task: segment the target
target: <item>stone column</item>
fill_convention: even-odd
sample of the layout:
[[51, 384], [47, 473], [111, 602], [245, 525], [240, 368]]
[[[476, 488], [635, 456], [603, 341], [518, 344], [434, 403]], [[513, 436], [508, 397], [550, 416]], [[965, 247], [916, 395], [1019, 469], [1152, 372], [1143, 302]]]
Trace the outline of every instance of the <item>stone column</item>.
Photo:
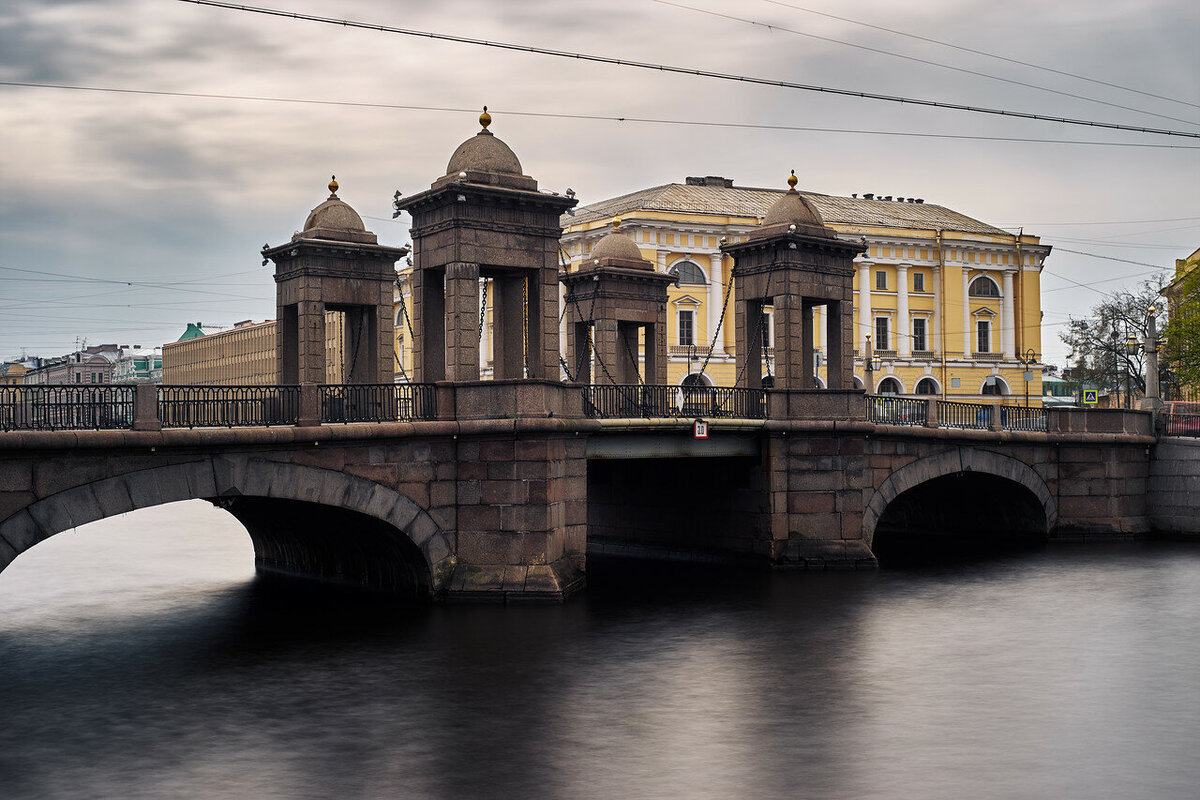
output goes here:
[[963, 334], [963, 358], [970, 358], [973, 349], [971, 324], [969, 290], [969, 271], [964, 263], [961, 273], [962, 328]]
[[720, 251], [710, 255], [710, 276], [707, 307], [707, 335], [708, 343], [713, 343], [713, 355], [719, 356], [724, 354], [723, 337], [718, 329], [724, 296], [723, 255]]
[[[560, 351], [560, 342], [558, 334], [558, 274], [556, 268], [544, 268], [528, 277], [528, 378], [533, 379], [558, 380]], [[550, 259], [557, 257], [551, 254]]]
[[479, 381], [479, 317], [480, 293], [478, 264], [454, 262], [446, 266], [445, 293], [446, 379], [456, 381]]
[[646, 333], [645, 338], [646, 345], [645, 358], [645, 381], [650, 384], [663, 385], [667, 384], [667, 360], [665, 356], [667, 349], [667, 339], [666, 324], [651, 324], [645, 326]]
[[525, 279], [523, 275], [508, 275], [492, 279], [494, 340], [493, 349], [493, 379], [516, 379], [523, 378], [525, 353], [523, 291]]
[[568, 361], [574, 373], [574, 380], [580, 383], [587, 384], [592, 383], [591, 372], [591, 351], [589, 339], [590, 324], [586, 322], [570, 322], [568, 326]]
[[661, 273], [667, 273], [667, 250], [659, 249], [656, 254], [657, 271]]
[[866, 343], [866, 337], [872, 333], [873, 323], [871, 300], [871, 276], [873, 264], [864, 261], [858, 263], [859, 273], [859, 313], [858, 317], [859, 327], [857, 338], [857, 348], [861, 353], [865, 353]]
[[852, 324], [852, 311], [843, 314], [845, 301], [835, 301], [828, 304], [826, 327], [827, 385], [828, 389], [853, 389], [853, 371], [854, 367], [852, 353], [847, 352], [853, 339]]
[[908, 274], [909, 264], [897, 264], [897, 317], [896, 334], [898, 357], [903, 358], [910, 358], [912, 352], [910, 330], [908, 284]]
[[620, 378], [617, 361], [620, 344], [618, 337], [618, 325], [616, 320], [610, 319], [596, 319], [593, 326], [593, 347], [597, 363], [596, 367], [595, 384], [605, 384], [620, 383]]
[[1015, 358], [1015, 317], [1014, 272], [1010, 270], [1004, 270], [1001, 303], [1001, 336], [1003, 357], [1010, 359]]
[[325, 310], [324, 303], [318, 300], [303, 300], [298, 305], [298, 339], [299, 383], [327, 383], [326, 375], [325, 327]]
[[739, 385], [746, 388], [762, 388], [762, 334], [758, 322], [762, 314], [763, 302], [758, 299], [749, 299], [738, 303], [735, 311], [737, 330], [737, 339], [739, 343], [745, 342], [745, 352], [738, 354], [741, 361], [737, 369], [742, 375]]
[[412, 344], [413, 356], [414, 381], [431, 383], [446, 380], [446, 330], [444, 276], [437, 271], [414, 270], [412, 275], [413, 323], [416, 336]]

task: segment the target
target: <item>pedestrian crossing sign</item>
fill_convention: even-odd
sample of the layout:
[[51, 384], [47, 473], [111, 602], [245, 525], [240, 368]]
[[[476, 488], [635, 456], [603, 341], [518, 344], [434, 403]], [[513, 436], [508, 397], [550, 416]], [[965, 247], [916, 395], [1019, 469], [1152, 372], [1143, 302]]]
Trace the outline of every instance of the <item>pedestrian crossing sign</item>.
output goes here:
[[1083, 403], [1086, 405], [1094, 405], [1098, 403], [1098, 390], [1092, 389], [1092, 390], [1083, 390]]

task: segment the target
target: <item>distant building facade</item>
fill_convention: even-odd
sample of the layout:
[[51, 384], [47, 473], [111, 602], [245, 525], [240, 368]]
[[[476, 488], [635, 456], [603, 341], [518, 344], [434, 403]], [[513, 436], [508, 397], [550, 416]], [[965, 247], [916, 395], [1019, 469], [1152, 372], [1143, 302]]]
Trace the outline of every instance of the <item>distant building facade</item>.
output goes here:
[[84, 348], [68, 355], [44, 360], [41, 366], [25, 373], [23, 383], [27, 385], [90, 385], [111, 384], [114, 366], [121, 353], [121, 348], [115, 344], [104, 344]]
[[[170, 385], [275, 385], [278, 381], [276, 340], [277, 332], [276, 320], [269, 320], [257, 323], [247, 320], [235, 324], [232, 329], [208, 333], [192, 323], [178, 341], [163, 345], [161, 360], [162, 383]], [[328, 374], [339, 374], [343, 356], [343, 317], [334, 311], [326, 314], [326, 357]]]
[[158, 348], [150, 349], [137, 348], [121, 353], [114, 365], [112, 376], [112, 382], [116, 384], [155, 383], [162, 383], [162, 355]]
[[[1033, 236], [1017, 236], [943, 207], [912, 198], [841, 197], [804, 193], [827, 225], [845, 239], [865, 242], [867, 252], [855, 260], [855, 383], [875, 393], [973, 400], [999, 395], [1024, 395], [1025, 356], [1041, 353], [1040, 271], [1050, 249]], [[732, 386], [742, 366], [735, 352], [730, 284], [734, 261], [720, 252], [721, 241], [742, 242], [784, 190], [738, 187], [729, 178], [707, 177], [654, 187], [582, 207], [563, 219], [562, 248], [572, 270], [577, 269], [617, 216], [643, 253], [662, 272], [676, 275], [679, 284], [669, 291], [668, 320], [669, 380]], [[817, 310], [815, 374], [824, 386], [824, 325]], [[770, 307], [761, 327], [766, 344], [763, 378], [770, 378], [773, 334]], [[867, 387], [864, 359], [868, 338], [879, 363]], [[1028, 386], [1032, 403], [1042, 396], [1039, 371]]]

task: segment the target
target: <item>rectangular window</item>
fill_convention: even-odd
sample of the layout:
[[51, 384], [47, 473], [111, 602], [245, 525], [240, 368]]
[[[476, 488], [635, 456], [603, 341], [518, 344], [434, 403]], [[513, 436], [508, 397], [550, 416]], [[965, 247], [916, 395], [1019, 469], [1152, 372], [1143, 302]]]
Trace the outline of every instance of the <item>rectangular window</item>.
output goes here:
[[90, 377], [91, 383], [95, 384], [98, 383], [99, 373], [91, 372]]
[[912, 349], [915, 351], [927, 351], [926, 330], [926, 319], [922, 318], [914, 318], [912, 321]]
[[990, 321], [986, 320], [977, 320], [977, 345], [976, 352], [982, 353], [986, 353], [990, 352]]
[[879, 291], [883, 291], [887, 289], [887, 273], [883, 271], [878, 271], [875, 273], [876, 281], [875, 289]]
[[887, 350], [891, 349], [889, 345], [889, 320], [885, 317], [878, 317], [875, 321], [875, 350]]
[[695, 344], [694, 335], [694, 311], [690, 310], [680, 310], [678, 313], [678, 341], [680, 345], [686, 346]]
[[924, 274], [920, 272], [913, 273], [913, 292], [925, 292], [925, 287]]
[[82, 383], [82, 374], [81, 372], [77, 372], [75, 373], [76, 383]]

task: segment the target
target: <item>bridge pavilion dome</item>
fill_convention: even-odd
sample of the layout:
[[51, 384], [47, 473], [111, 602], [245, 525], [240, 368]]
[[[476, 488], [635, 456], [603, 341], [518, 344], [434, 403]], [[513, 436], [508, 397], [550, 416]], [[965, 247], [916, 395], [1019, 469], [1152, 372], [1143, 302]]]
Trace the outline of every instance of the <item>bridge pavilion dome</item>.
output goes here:
[[654, 270], [653, 264], [643, 257], [638, 247], [629, 236], [619, 231], [621, 219], [617, 216], [613, 221], [613, 230], [600, 239], [589, 254], [588, 261], [595, 262], [599, 265], [610, 265], [637, 269]]
[[789, 190], [778, 198], [768, 210], [759, 228], [750, 234], [749, 238], [754, 239], [764, 238], [788, 232], [825, 238], [836, 238], [836, 233], [825, 226], [823, 221], [813, 204], [796, 190], [797, 179], [793, 170], [788, 179]]
[[338, 197], [336, 193], [339, 185], [335, 179], [331, 179], [328, 187], [330, 191], [330, 197], [311, 211], [306, 219], [302, 232], [295, 235], [292, 239], [315, 239], [374, 244], [378, 242], [376, 235], [366, 230], [362, 218], [353, 208]]
[[508, 145], [487, 129], [492, 119], [485, 106], [480, 118], [482, 129], [474, 136], [460, 144], [452, 155], [448, 163], [446, 174], [452, 175], [462, 172], [480, 172], [524, 175], [518, 158]]

